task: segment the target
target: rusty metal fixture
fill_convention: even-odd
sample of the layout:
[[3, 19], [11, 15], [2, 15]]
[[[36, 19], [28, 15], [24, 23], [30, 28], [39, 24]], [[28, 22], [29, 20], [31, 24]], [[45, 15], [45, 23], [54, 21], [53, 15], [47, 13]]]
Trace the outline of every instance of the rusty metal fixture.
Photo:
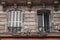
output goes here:
[[4, 1], [2, 1], [1, 4], [6, 4], [6, 2]]
[[18, 7], [16, 3], [14, 3], [14, 8], [16, 11]]
[[60, 2], [57, 0], [55, 0], [54, 3], [57, 4]]
[[1, 4], [3, 7], [3, 11], [6, 11], [7, 3], [6, 1], [2, 1]]
[[27, 5], [30, 9], [32, 6], [32, 1], [28, 1], [27, 4]]
[[57, 11], [58, 11], [59, 3], [59, 1], [57, 0], [55, 1], [54, 2], [54, 10]]
[[6, 1], [2, 1], [1, 4], [2, 5], [4, 6], [2, 7], [6, 7], [7, 6], [7, 2]]

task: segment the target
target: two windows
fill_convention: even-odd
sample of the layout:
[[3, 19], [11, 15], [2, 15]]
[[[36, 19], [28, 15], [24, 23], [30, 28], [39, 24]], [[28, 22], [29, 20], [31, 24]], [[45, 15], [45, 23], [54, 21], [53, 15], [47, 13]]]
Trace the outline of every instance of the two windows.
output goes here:
[[20, 32], [21, 30], [21, 20], [22, 22], [21, 17], [21, 11], [9, 11], [8, 18], [8, 31], [11, 32], [15, 32], [13, 33], [17, 32]]
[[[14, 11], [9, 11], [8, 18], [8, 31], [14, 33], [20, 32], [21, 31], [21, 27], [22, 19], [21, 21], [22, 18], [21, 11], [16, 11], [18, 10]], [[40, 10], [37, 12], [38, 16], [38, 27], [39, 31], [46, 32], [50, 32], [50, 28], [49, 21], [49, 15], [50, 11], [46, 12], [47, 11], [40, 11]]]

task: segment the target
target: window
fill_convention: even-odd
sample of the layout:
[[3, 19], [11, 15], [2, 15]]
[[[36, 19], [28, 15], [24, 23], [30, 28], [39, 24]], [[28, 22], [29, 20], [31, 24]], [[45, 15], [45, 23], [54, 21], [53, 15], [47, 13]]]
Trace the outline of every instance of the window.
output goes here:
[[49, 21], [50, 17], [49, 19], [50, 11], [48, 10], [46, 11], [40, 10], [37, 11], [38, 17], [38, 25], [39, 31], [44, 32], [50, 32], [50, 26], [49, 23], [50, 25]]
[[9, 11], [8, 16], [8, 32], [16, 33], [21, 31], [21, 11], [16, 11], [18, 10], [14, 11], [10, 10], [12, 11]]

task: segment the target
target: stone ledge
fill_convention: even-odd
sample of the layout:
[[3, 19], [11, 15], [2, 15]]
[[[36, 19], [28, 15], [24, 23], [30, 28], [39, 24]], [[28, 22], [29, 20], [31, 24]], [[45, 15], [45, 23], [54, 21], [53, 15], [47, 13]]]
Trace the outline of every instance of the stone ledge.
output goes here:
[[0, 33], [0, 36], [7, 37], [15, 37], [13, 36], [18, 37], [42, 37], [53, 36], [51, 37], [55, 36], [59, 36], [60, 38], [60, 33], [35, 33], [37, 32], [31, 33], [26, 33], [23, 32], [19, 33]]

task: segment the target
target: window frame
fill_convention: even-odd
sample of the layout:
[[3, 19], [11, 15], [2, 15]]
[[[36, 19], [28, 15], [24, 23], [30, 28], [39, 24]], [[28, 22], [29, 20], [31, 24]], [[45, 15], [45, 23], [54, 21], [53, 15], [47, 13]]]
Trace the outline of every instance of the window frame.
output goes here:
[[[43, 32], [45, 32], [44, 27], [44, 12], [43, 11], [45, 10], [37, 10], [37, 17], [38, 17], [39, 13], [38, 15], [38, 11], [42, 11], [42, 15], [41, 13], [42, 16], [43, 24]], [[51, 11], [49, 10], [47, 11], [50, 11], [49, 16], [49, 21], [50, 33], [52, 31], [51, 28], [52, 30], [51, 25]], [[38, 27], [38, 32], [39, 30], [39, 25]], [[38, 20], [37, 21], [38, 23]], [[37, 19], [38, 19], [38, 18], [37, 18]]]
[[[22, 24], [23, 20], [22, 22], [23, 17], [23, 13], [22, 10], [9, 10], [8, 13], [11, 13], [9, 12], [14, 11], [18, 12], [19, 11], [21, 15], [20, 14], [21, 18], [21, 22], [20, 20], [21, 26], [20, 26], [22, 30]], [[7, 19], [7, 31], [8, 33], [12, 33], [14, 32], [9, 32], [8, 29], [8, 22], [9, 16]], [[21, 31], [17, 32], [15, 33], [20, 33], [22, 31], [20, 30]], [[9, 15], [10, 14], [8, 14], [8, 15]]]

